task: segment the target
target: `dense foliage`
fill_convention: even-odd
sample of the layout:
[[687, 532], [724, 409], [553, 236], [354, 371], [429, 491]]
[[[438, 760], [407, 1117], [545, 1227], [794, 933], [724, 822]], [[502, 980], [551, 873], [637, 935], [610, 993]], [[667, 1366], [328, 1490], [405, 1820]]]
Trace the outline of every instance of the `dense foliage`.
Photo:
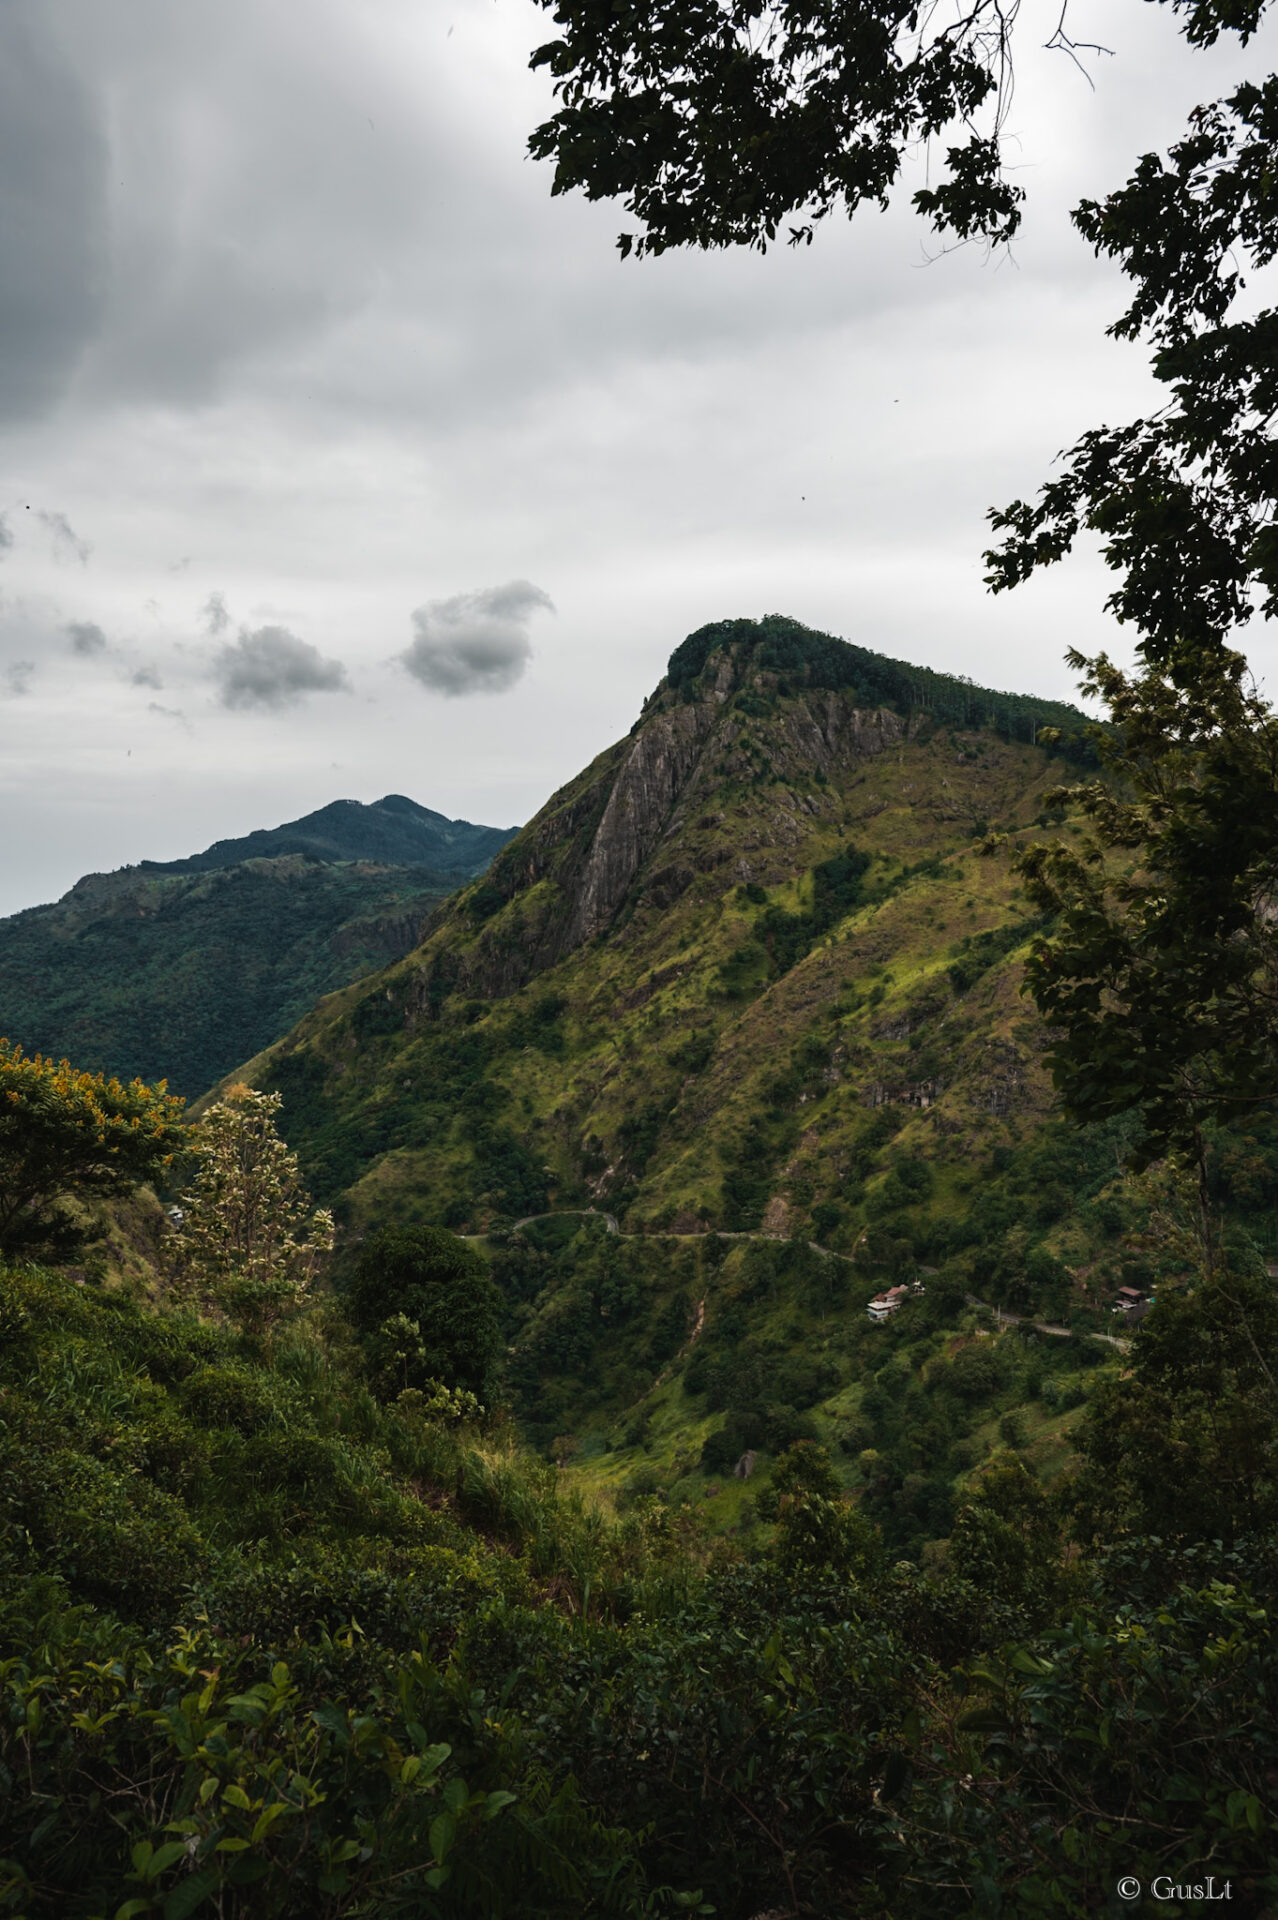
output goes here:
[[365, 1341], [375, 1377], [388, 1392], [422, 1388], [436, 1382], [481, 1397], [488, 1393], [500, 1344], [500, 1295], [482, 1258], [452, 1234], [436, 1227], [385, 1229], [363, 1246], [346, 1299], [351, 1319]]
[[318, 1000], [412, 948], [425, 917], [464, 877], [413, 869], [330, 864], [294, 856], [184, 874], [132, 870], [82, 883], [60, 902], [0, 920], [0, 968], [4, 1026], [27, 1049], [66, 1053], [85, 1065], [117, 1075], [165, 1078], [190, 1102], [301, 1020]]
[[74, 1198], [122, 1193], [162, 1173], [185, 1144], [180, 1101], [168, 1096], [163, 1085], [153, 1087], [136, 1080], [129, 1084], [74, 1069], [67, 1060], [26, 1056], [21, 1046], [0, 1038], [0, 1256], [56, 1251], [67, 1254], [85, 1241], [86, 1222], [67, 1206]]
[[[370, 1396], [342, 1317], [328, 1309], [282, 1332], [268, 1360], [245, 1335], [32, 1269], [3, 1275], [0, 1369], [0, 1768], [0, 1903], [30, 1916], [368, 1915], [619, 1916], [799, 1914], [1075, 1914], [1105, 1903], [1119, 1875], [1230, 1878], [1254, 1905], [1276, 1894], [1266, 1780], [1275, 1765], [1273, 1608], [1278, 1572], [1267, 1533], [1213, 1546], [1195, 1509], [1154, 1541], [1137, 1482], [1118, 1542], [1080, 1564], [1069, 1547], [1070, 1499], [1046, 1495], [1012, 1454], [996, 1458], [959, 1503], [947, 1566], [896, 1564], [819, 1449], [800, 1443], [779, 1465], [758, 1546], [713, 1554], [692, 1519], [651, 1498], [617, 1520], [581, 1506], [495, 1428], [438, 1417], [412, 1391], [385, 1405]], [[1131, 1360], [1138, 1388], [1155, 1390], [1162, 1360], [1140, 1335]], [[1122, 1447], [1122, 1424], [1098, 1401], [1093, 1430]], [[1252, 1323], [1267, 1364], [1275, 1358], [1273, 1327]], [[1234, 1389], [1216, 1382], [1226, 1418]]]
[[1272, 911], [1278, 853], [1278, 721], [1245, 683], [1242, 658], [1229, 653], [1202, 662], [1194, 691], [1182, 692], [1157, 668], [1127, 677], [1103, 657], [1086, 665], [1118, 723], [1102, 749], [1111, 777], [1070, 794], [1092, 829], [1079, 845], [1038, 844], [1021, 861], [1031, 897], [1055, 916], [1058, 937], [1038, 945], [1026, 964], [1027, 983], [1052, 1030], [1050, 1062], [1066, 1108], [1082, 1121], [1130, 1113], [1140, 1120], [1133, 1156], [1139, 1164], [1173, 1153], [1188, 1154], [1198, 1177], [1201, 1250], [1209, 1268], [1215, 1258], [1206, 1126], [1222, 1119], [1242, 1126], [1271, 1114], [1275, 1086], [1274, 1015], [1278, 962]]
[[972, 727], [988, 726], [1003, 737], [1033, 744], [1041, 727], [1053, 728], [1053, 749], [1072, 760], [1095, 765], [1089, 724], [1081, 711], [1064, 703], [989, 689], [962, 678], [899, 661], [840, 638], [817, 632], [784, 615], [769, 615], [759, 620], [741, 619], [710, 623], [689, 635], [670, 655], [666, 674], [673, 689], [689, 694], [714, 652], [732, 644], [746, 647], [752, 668], [771, 677], [781, 693], [804, 687], [849, 691], [859, 703]]

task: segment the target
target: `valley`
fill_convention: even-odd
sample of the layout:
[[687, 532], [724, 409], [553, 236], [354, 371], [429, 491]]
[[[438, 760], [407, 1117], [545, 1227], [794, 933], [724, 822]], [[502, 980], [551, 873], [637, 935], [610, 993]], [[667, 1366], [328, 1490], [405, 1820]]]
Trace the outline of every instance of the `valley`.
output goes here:
[[[1095, 738], [1076, 711], [946, 680], [774, 617], [708, 627], [684, 641], [635, 724], [472, 873], [435, 876], [312, 844], [82, 883], [87, 899], [133, 925], [138, 980], [217, 964], [232, 893], [279, 900], [311, 880], [338, 913], [389, 890], [338, 929], [369, 969], [315, 996], [317, 948], [280, 945], [280, 977], [306, 1010], [188, 1108], [1, 1050], [0, 1165], [7, 1182], [97, 1130], [100, 1198], [48, 1175], [47, 1265], [13, 1252], [0, 1278], [0, 1679], [11, 1709], [0, 1725], [0, 1900], [29, 1915], [350, 1915], [645, 1920], [1101, 1911], [1118, 1874], [1205, 1859], [1275, 1893], [1263, 1792], [1278, 1760], [1265, 1700], [1272, 1688], [1275, 1305], [1267, 1259], [1278, 1243], [1278, 1141], [1265, 1115], [1211, 1128], [1208, 1176], [1223, 1225], [1218, 1279], [1203, 1285], [1181, 1169], [1132, 1165], [1133, 1121], [1067, 1119], [1023, 968], [1060, 930], [1023, 890], [1025, 850], [1079, 840], [1072, 786], [1095, 775]], [[111, 1126], [124, 1126], [149, 1186], [112, 1177]], [[83, 1010], [103, 1033], [119, 1010], [106, 990]], [[377, 966], [379, 913], [403, 928]]]
[[[1043, 925], [1019, 892], [1017, 853], [1062, 820], [1056, 789], [1088, 761], [1084, 720], [1072, 710], [1003, 706], [963, 682], [945, 685], [780, 619], [728, 623], [685, 641], [633, 731], [563, 790], [437, 918], [413, 954], [329, 999], [237, 1075], [283, 1094], [282, 1126], [341, 1225], [337, 1273], [375, 1227], [442, 1225], [485, 1249], [506, 1301], [508, 1390], [522, 1430], [573, 1482], [619, 1506], [653, 1493], [700, 1510], [715, 1533], [754, 1528], [752, 1497], [786, 1447], [802, 1437], [830, 1446], [841, 1480], [911, 1554], [946, 1534], [961, 1489], [1012, 1431], [1045, 1480], [1059, 1473], [1104, 1343], [1123, 1283], [1153, 1283], [1112, 1127], [1082, 1134], [1055, 1114], [1042, 1026], [1021, 990], [1021, 958]], [[1066, 1326], [1072, 1373], [1041, 1402], [1024, 1341], [994, 1341], [1009, 1363], [978, 1397], [899, 1441], [901, 1396], [930, 1395], [961, 1348], [986, 1338], [1001, 1310]], [[866, 1305], [886, 1287], [917, 1276], [929, 1286], [886, 1326], [871, 1324]], [[747, 1451], [758, 1457], [753, 1490], [729, 1477]], [[1030, 739], [1052, 724], [1062, 730], [1051, 751]]]

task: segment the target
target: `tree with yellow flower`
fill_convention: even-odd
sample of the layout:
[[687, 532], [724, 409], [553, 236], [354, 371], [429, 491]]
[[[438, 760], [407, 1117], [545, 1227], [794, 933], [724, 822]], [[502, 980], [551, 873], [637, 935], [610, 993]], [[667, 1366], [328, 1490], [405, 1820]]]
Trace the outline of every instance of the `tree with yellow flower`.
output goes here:
[[183, 1102], [167, 1094], [164, 1081], [154, 1086], [79, 1071], [67, 1061], [25, 1054], [21, 1046], [0, 1037], [0, 1258], [68, 1258], [89, 1238], [90, 1228], [67, 1207], [70, 1199], [121, 1194], [159, 1175], [186, 1146], [187, 1130], [181, 1119]]

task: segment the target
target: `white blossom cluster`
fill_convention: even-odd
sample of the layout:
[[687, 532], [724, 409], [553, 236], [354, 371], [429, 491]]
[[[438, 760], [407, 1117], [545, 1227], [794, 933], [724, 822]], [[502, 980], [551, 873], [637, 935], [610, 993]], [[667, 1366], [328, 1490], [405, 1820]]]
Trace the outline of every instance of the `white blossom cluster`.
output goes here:
[[194, 1181], [184, 1196], [182, 1216], [171, 1243], [181, 1281], [201, 1302], [227, 1312], [249, 1331], [266, 1331], [279, 1319], [302, 1304], [334, 1239], [333, 1215], [326, 1209], [313, 1210], [294, 1155], [276, 1132], [276, 1119], [283, 1097], [235, 1085], [199, 1122], [192, 1139], [197, 1165]]

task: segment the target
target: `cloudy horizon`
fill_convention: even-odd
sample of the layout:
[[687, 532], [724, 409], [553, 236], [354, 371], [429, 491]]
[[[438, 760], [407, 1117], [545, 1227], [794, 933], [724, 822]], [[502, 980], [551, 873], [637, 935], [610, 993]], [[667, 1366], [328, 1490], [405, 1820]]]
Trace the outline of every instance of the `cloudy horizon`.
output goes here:
[[[446, 815], [504, 827], [528, 819], [559, 784], [628, 729], [678, 641], [707, 620], [780, 611], [878, 650], [1005, 688], [1073, 699], [1066, 647], [1128, 649], [1103, 609], [1109, 578], [1087, 554], [997, 601], [981, 585], [986, 509], [1034, 491], [1060, 449], [1091, 425], [1135, 415], [1152, 394], [1144, 350], [1104, 338], [1124, 299], [1121, 278], [1072, 233], [1068, 208], [1125, 180], [1138, 153], [1177, 137], [1189, 107], [1274, 64], [1272, 24], [1249, 50], [1188, 51], [1167, 10], [1140, 0], [1074, 0], [1073, 31], [1115, 48], [1088, 71], [1034, 46], [1034, 8], [1024, 8], [1010, 151], [1030, 194], [1024, 230], [1009, 257], [968, 248], [933, 259], [907, 204], [821, 225], [812, 248], [618, 261], [621, 208], [550, 197], [550, 168], [526, 158], [527, 134], [553, 109], [548, 80], [526, 62], [553, 22], [528, 0], [316, 0], [306, 15], [242, 0], [174, 9], [158, 0], [5, 0], [0, 19], [0, 226], [8, 261], [0, 302], [0, 815], [5, 829], [0, 914], [57, 897], [86, 871], [178, 856], [338, 800], [402, 792]], [[1253, 661], [1264, 675], [1273, 643], [1253, 632]]]

